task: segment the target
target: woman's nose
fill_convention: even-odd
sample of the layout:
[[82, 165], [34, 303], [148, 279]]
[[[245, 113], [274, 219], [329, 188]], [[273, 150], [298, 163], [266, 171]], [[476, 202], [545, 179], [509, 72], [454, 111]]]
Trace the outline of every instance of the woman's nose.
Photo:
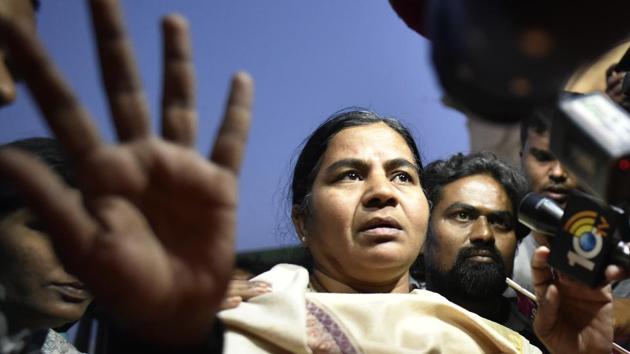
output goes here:
[[369, 208], [379, 208], [387, 206], [396, 206], [398, 202], [392, 183], [386, 176], [376, 176], [369, 179], [366, 184], [366, 189], [363, 200], [364, 205]]

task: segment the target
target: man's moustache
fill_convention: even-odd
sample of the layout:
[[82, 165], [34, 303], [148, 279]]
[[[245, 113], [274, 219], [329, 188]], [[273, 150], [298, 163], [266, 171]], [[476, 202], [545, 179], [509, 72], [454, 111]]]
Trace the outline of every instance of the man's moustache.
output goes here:
[[570, 191], [572, 188], [565, 184], [560, 184], [555, 183], [551, 184], [548, 184], [543, 187], [544, 190], [550, 189], [563, 190]]
[[493, 246], [473, 246], [461, 249], [457, 257], [463, 260], [469, 258], [477, 256], [482, 256], [489, 257], [497, 263], [503, 263], [503, 260], [498, 250]]

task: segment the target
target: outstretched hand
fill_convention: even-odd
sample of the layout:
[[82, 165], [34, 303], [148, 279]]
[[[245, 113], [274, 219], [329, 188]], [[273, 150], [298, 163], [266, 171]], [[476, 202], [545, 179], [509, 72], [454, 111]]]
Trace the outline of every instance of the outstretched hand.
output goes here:
[[118, 3], [114, 0], [91, 0], [90, 5], [102, 69], [102, 79], [120, 144], [108, 145], [101, 139], [90, 118], [53, 65], [38, 39], [20, 23], [2, 23], [1, 27], [22, 70], [30, 91], [55, 135], [75, 164], [81, 195], [79, 199], [49, 171], [33, 158], [15, 151], [0, 152], [1, 173], [12, 181], [25, 197], [29, 206], [47, 227], [59, 256], [68, 270], [79, 277], [122, 325], [147, 339], [164, 344], [193, 344], [204, 340], [225, 293], [233, 265], [238, 176], [250, 123], [253, 86], [250, 76], [241, 73], [234, 76], [222, 123], [208, 161], [194, 150], [196, 123], [194, 76], [187, 25], [180, 16], [167, 16], [163, 22], [164, 54], [164, 84], [162, 106], [162, 138], [152, 134], [148, 107], [140, 82]]
[[536, 295], [539, 303], [534, 325], [534, 329], [538, 337], [552, 353], [610, 353], [612, 349], [613, 331], [613, 306], [610, 285], [593, 288], [571, 279], [561, 273], [555, 278], [548, 263], [549, 249], [543, 246], [538, 248], [535, 252], [532, 261], [532, 274]]
[[614, 101], [620, 105], [627, 109], [630, 108], [630, 103], [628, 95], [624, 92], [623, 87], [624, 81], [626, 76], [629, 72], [619, 72], [615, 71], [616, 64], [608, 68], [606, 72], [606, 86], [605, 93]]

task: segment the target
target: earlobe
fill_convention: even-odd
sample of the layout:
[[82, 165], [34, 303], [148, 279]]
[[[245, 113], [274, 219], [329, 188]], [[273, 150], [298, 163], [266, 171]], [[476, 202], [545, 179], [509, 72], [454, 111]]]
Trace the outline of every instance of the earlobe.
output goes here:
[[292, 209], [291, 217], [295, 229], [299, 239], [302, 244], [307, 245], [308, 240], [307, 239], [307, 233], [305, 225], [304, 214], [302, 209], [299, 205], [294, 205]]

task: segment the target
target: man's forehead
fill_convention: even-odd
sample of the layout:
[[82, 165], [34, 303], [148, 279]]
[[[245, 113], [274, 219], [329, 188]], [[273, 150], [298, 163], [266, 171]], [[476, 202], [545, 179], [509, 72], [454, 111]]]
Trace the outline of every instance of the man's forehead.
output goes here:
[[528, 130], [527, 139], [525, 143], [526, 150], [533, 147], [539, 150], [549, 151], [550, 147], [550, 136], [549, 132], [538, 133], [532, 129]]
[[441, 197], [435, 209], [450, 210], [462, 207], [473, 208], [483, 212], [507, 211], [512, 212], [511, 201], [502, 185], [492, 177], [488, 175], [483, 174], [464, 177], [445, 185], [441, 192]]

